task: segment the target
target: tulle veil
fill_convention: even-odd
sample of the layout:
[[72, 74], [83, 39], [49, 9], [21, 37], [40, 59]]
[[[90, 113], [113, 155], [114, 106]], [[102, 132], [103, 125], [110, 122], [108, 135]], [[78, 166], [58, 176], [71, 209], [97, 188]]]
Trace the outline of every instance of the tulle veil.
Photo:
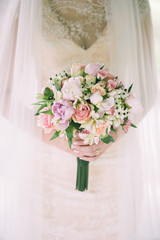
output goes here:
[[[34, 109], [30, 103], [34, 102], [36, 93], [40, 91], [41, 83], [41, 51], [39, 42], [42, 30], [41, 25], [43, 19], [41, 13], [44, 1], [38, 0], [7, 0], [0, 2], [0, 96], [0, 199], [0, 239], [7, 240], [41, 240], [43, 223], [42, 208], [43, 195], [42, 190], [42, 148], [41, 132], [36, 126], [36, 121], [34, 115]], [[119, 204], [119, 220], [117, 224], [118, 240], [153, 240], [160, 239], [160, 161], [158, 148], [160, 132], [160, 121], [157, 80], [154, 55], [152, 25], [149, 7], [141, 10], [139, 2], [149, 3], [145, 0], [105, 0], [106, 12], [106, 19], [108, 27], [108, 42], [110, 49], [110, 68], [113, 73], [117, 73], [122, 81], [128, 86], [133, 83], [135, 93], [142, 103], [144, 112], [137, 116], [133, 116], [137, 129], [131, 129], [127, 135], [118, 141], [122, 141], [121, 147], [122, 153], [117, 160], [117, 180]]]

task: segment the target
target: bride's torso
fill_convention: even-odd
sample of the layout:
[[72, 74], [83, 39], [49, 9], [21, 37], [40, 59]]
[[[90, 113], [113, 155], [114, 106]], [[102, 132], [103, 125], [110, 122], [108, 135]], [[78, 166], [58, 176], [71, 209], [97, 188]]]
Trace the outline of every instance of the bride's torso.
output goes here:
[[[107, 67], [109, 64], [109, 56], [108, 33], [107, 24], [105, 15], [106, 15], [105, 11], [104, 0], [99, 0], [91, 1], [89, 0], [80, 2], [71, 0], [70, 1], [44, 0], [43, 3], [43, 10], [42, 8], [43, 20], [42, 27], [43, 33], [41, 41], [42, 57], [42, 87], [46, 86], [49, 79], [51, 77], [55, 74], [68, 69], [71, 63], [81, 63], [86, 64], [92, 62], [105, 64]], [[115, 155], [116, 153], [115, 149], [116, 147], [114, 143], [107, 151], [109, 153], [113, 153], [110, 155]]]

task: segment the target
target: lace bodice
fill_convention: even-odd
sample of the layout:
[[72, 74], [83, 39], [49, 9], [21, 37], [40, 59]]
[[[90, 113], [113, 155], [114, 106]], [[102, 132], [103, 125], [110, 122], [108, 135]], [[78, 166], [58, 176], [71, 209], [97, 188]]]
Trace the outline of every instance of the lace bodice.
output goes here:
[[[72, 39], [72, 41], [77, 41], [81, 39], [86, 40], [91, 40], [91, 38], [95, 40], [98, 39], [106, 25], [106, 20], [105, 7], [104, 0], [97, 0], [93, 1], [87, 0], [88, 1], [68, 0], [61, 1], [55, 0], [44, 0], [43, 17], [44, 21], [45, 37], [49, 40], [53, 40], [54, 35], [59, 39], [63, 38], [68, 39]], [[83, 44], [79, 44], [82, 48], [86, 48]], [[92, 31], [91, 35], [89, 32], [90, 28]]]
[[[88, 40], [92, 38], [97, 39], [101, 36], [101, 34], [105, 28], [106, 24], [106, 14], [109, 15], [111, 10], [110, 9], [110, 0], [88, 0], [84, 1], [84, 0], [80, 1], [76, 0], [65, 0], [61, 1], [55, 0], [43, 0], [43, 30], [45, 29], [44, 35], [46, 39], [52, 41], [55, 35], [59, 39], [65, 38], [66, 39], [71, 39], [74, 41], [82, 39], [86, 39]], [[149, 8], [148, 0], [136, 0], [138, 5], [142, 17]], [[89, 33], [88, 29], [93, 29], [92, 34]], [[83, 43], [81, 47], [85, 48]]]

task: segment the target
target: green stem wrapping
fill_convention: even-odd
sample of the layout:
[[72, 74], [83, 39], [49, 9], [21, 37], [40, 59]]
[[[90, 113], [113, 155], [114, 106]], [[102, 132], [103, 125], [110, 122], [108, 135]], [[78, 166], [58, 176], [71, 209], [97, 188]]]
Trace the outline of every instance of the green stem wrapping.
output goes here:
[[76, 189], [80, 191], [83, 191], [88, 189], [88, 179], [89, 165], [89, 161], [86, 161], [81, 159], [77, 157], [77, 176], [76, 185]]

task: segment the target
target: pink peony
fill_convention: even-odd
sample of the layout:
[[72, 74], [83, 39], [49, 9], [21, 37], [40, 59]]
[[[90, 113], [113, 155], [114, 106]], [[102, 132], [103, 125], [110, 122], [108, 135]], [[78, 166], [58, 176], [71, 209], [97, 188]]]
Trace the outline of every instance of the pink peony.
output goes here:
[[76, 109], [75, 112], [75, 113], [72, 117], [72, 118], [74, 121], [75, 122], [82, 123], [86, 123], [84, 122], [89, 121], [90, 117], [91, 108], [90, 107], [87, 103], [82, 104], [81, 102], [80, 104], [78, 104]]
[[131, 120], [128, 119], [125, 123], [124, 127], [125, 133], [127, 133], [131, 124]]
[[112, 80], [108, 80], [107, 82], [107, 86], [109, 90], [110, 91], [116, 88], [117, 84], [116, 82]]
[[142, 110], [142, 106], [138, 99], [137, 99], [135, 95], [132, 94], [130, 95], [125, 99], [125, 103], [130, 107], [132, 108], [129, 110], [131, 113], [138, 113], [142, 112], [143, 108]]
[[100, 64], [90, 63], [86, 65], [85, 69], [85, 73], [89, 74], [93, 76], [96, 76], [97, 73], [99, 69], [100, 71], [100, 69], [102, 65]]
[[108, 75], [108, 74], [105, 70], [101, 69], [103, 70], [98, 70], [97, 74], [97, 78], [101, 78], [101, 80], [105, 79]]
[[54, 102], [53, 106], [52, 107], [52, 111], [54, 115], [54, 119], [59, 121], [58, 125], [60, 130], [62, 130], [66, 129], [69, 125], [69, 119], [71, 118], [75, 111], [70, 101], [62, 99], [60, 101]]

